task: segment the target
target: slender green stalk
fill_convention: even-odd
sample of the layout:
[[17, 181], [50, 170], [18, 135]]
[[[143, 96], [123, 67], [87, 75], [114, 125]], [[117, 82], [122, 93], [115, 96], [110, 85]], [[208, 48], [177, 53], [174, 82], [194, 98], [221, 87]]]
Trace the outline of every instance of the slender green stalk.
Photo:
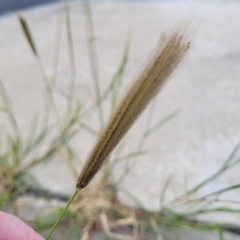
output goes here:
[[45, 114], [43, 121], [43, 129], [47, 127], [49, 120], [51, 107], [53, 110], [53, 111], [55, 119], [61, 123], [61, 121], [58, 110], [57, 106], [54, 99], [52, 87], [45, 71], [45, 69], [41, 60], [39, 56], [36, 56], [36, 59], [42, 75], [43, 82], [45, 86], [45, 90], [47, 98], [47, 100]]
[[[218, 177], [230, 168], [240, 162], [240, 159], [238, 159], [234, 161], [232, 161], [236, 154], [240, 146], [240, 142], [237, 143], [237, 144], [226, 159], [220, 169], [215, 172], [214, 174], [209, 177], [205, 179], [201, 182], [195, 186], [187, 192], [171, 201], [167, 204], [169, 206], [170, 204], [177, 203], [178, 200], [184, 199], [184, 197], [189, 196], [193, 194], [198, 191], [206, 185]], [[239, 188], [240, 186], [239, 184], [232, 186], [212, 193], [207, 195], [200, 199], [214, 195], [219, 194], [220, 194], [223, 192], [237, 188]]]
[[234, 165], [240, 161], [238, 160], [236, 161], [231, 163], [231, 161], [236, 154], [237, 150], [238, 151], [240, 145], [240, 141], [235, 147], [220, 169], [215, 173], [211, 176], [200, 183], [189, 191], [188, 191], [187, 195], [189, 195], [197, 191], [208, 183], [213, 180], [219, 176], [226, 170], [230, 167]]
[[49, 240], [51, 236], [56, 228], [58, 224], [68, 209], [70, 205], [73, 201], [79, 192], [80, 190], [81, 189], [77, 188], [72, 196], [69, 200], [67, 204], [59, 216], [55, 223], [50, 232], [46, 238], [46, 240]]
[[113, 112], [117, 105], [118, 99], [118, 93], [120, 92], [120, 88], [122, 84], [122, 82], [124, 75], [126, 67], [126, 65], [128, 61], [128, 56], [130, 44], [129, 37], [128, 37], [126, 42], [124, 48], [122, 59], [119, 67], [114, 75], [110, 85], [111, 87], [111, 100], [112, 106], [111, 113]]
[[[86, 119], [83, 120], [86, 122], [88, 122], [93, 115], [96, 109], [98, 109], [98, 106], [103, 103], [104, 100], [110, 95], [114, 96], [113, 92], [114, 90], [115, 94], [116, 101], [118, 100], [116, 94], [117, 91], [120, 91], [120, 89], [122, 81], [125, 71], [127, 63], [128, 57], [129, 48], [130, 44], [129, 37], [128, 37], [124, 47], [124, 51], [123, 52], [121, 61], [119, 66], [111, 81], [104, 91], [103, 92], [98, 100], [92, 104], [85, 110], [82, 112], [83, 119], [85, 115]], [[80, 126], [84, 128], [86, 130], [90, 130], [89, 132], [93, 134], [97, 133], [98, 136], [98, 132], [95, 130], [92, 131], [92, 130], [83, 126], [87, 124], [84, 123], [84, 125], [80, 124]], [[113, 109], [116, 107], [115, 106], [111, 108]]]
[[[179, 110], [176, 110], [168, 115], [164, 118], [160, 120], [157, 124], [152, 127], [150, 127], [153, 116], [155, 106], [156, 102], [156, 99], [154, 99], [154, 100], [149, 111], [145, 127], [145, 129], [140, 139], [136, 149], [136, 152], [144, 152], [144, 149], [143, 149], [145, 142], [149, 136], [157, 130], [164, 125], [174, 117], [177, 115], [178, 111]], [[125, 170], [121, 176], [118, 179], [115, 184], [116, 184], [116, 186], [120, 185], [124, 180], [127, 175], [128, 175], [130, 170], [134, 168], [134, 164], [136, 164], [138, 155], [134, 156], [134, 155], [130, 157], [129, 157], [126, 162]], [[135, 161], [134, 162], [129, 160], [133, 159]]]
[[59, 121], [60, 121], [60, 119], [56, 103], [55, 103], [53, 95], [53, 91], [49, 80], [45, 71], [45, 69], [42, 62], [38, 52], [33, 38], [29, 27], [28, 26], [27, 22], [23, 17], [19, 15], [19, 20], [24, 34], [37, 61], [42, 77], [45, 88], [47, 99], [45, 114], [43, 121], [43, 129], [47, 126], [49, 118], [51, 108], [53, 108], [54, 117]]
[[101, 92], [99, 82], [98, 66], [97, 59], [96, 47], [94, 43], [95, 36], [94, 35], [94, 30], [92, 17], [90, 4], [88, 0], [82, 0], [83, 4], [83, 11], [85, 23], [85, 28], [87, 36], [88, 51], [90, 63], [92, 77], [94, 82], [95, 91], [97, 99], [97, 103], [100, 126], [103, 126], [104, 120], [102, 107], [102, 103], [103, 102], [99, 101], [101, 98]]
[[55, 32], [54, 48], [53, 53], [52, 66], [53, 76], [52, 74], [51, 79], [52, 91], [54, 91], [57, 78], [58, 74], [57, 72], [59, 64], [60, 49], [62, 40], [62, 36], [63, 24], [62, 25], [63, 19], [63, 14], [59, 14], [59, 17], [57, 25], [56, 34]]
[[221, 228], [219, 228], [218, 232], [219, 240], [224, 240], [224, 236], [223, 229]]
[[76, 68], [74, 51], [73, 44], [72, 36], [71, 21], [70, 16], [69, 1], [67, 0], [62, 1], [64, 2], [65, 19], [66, 25], [67, 42], [68, 48], [71, 73], [70, 78], [68, 94], [69, 99], [66, 114], [67, 118], [70, 118], [68, 117], [71, 113], [73, 104], [74, 94], [74, 90], [76, 75]]

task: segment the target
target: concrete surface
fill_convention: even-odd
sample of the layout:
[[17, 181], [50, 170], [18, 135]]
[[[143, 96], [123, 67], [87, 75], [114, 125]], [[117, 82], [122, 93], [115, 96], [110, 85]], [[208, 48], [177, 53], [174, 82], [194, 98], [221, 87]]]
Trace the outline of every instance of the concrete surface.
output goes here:
[[[93, 10], [101, 83], [101, 89], [105, 88], [119, 65], [127, 35], [131, 33], [131, 43], [129, 59], [123, 85], [126, 87], [128, 83], [138, 72], [156, 45], [161, 34], [175, 23], [187, 19], [187, 22], [193, 22], [194, 33], [192, 39], [192, 49], [187, 58], [172, 79], [167, 85], [158, 98], [153, 124], [175, 110], [179, 108], [181, 113], [157, 132], [146, 142], [145, 149], [149, 152], [146, 156], [139, 158], [135, 167], [121, 185], [127, 189], [149, 210], [159, 210], [160, 194], [167, 179], [171, 178], [171, 183], [166, 192], [166, 202], [185, 191], [212, 174], [218, 169], [240, 139], [240, 113], [239, 108], [240, 97], [239, 93], [240, 81], [240, 33], [239, 29], [240, 17], [240, 3], [236, 1], [184, 2], [170, 2], [151, 2], [125, 3], [103, 2], [93, 4]], [[16, 15], [0, 18], [0, 76], [9, 93], [24, 136], [26, 135], [32, 118], [41, 108], [43, 88], [40, 72], [32, 54], [22, 34]], [[60, 8], [56, 4], [45, 8], [36, 9], [22, 13], [28, 21], [48, 75], [52, 73], [52, 60], [56, 28], [59, 17]], [[77, 71], [75, 98], [80, 100], [93, 99], [94, 93], [89, 66], [81, 6], [75, 3], [71, 6], [71, 15]], [[75, 180], [59, 157], [48, 163], [36, 168], [32, 171], [43, 186], [53, 191], [71, 194], [75, 186]], [[61, 46], [60, 62], [58, 70], [58, 78], [57, 89], [63, 91], [67, 89], [70, 72], [66, 40], [64, 28]], [[237, 166], [219, 178], [199, 193], [198, 197], [213, 191], [239, 183], [240, 177]], [[81, 159], [85, 159], [95, 139], [95, 137], [83, 131], [71, 142]], [[130, 132], [125, 153], [136, 148], [147, 116], [145, 113]], [[220, 215], [208, 216], [202, 219], [215, 220], [234, 223], [240, 219], [239, 213], [231, 216]], [[238, 201], [240, 194], [238, 189], [221, 196], [225, 199]], [[63, 110], [65, 101], [58, 92], [55, 99]], [[96, 115], [87, 123], [97, 129], [98, 120]], [[120, 193], [119, 197], [126, 204], [134, 204], [126, 196]], [[124, 171], [124, 166], [119, 166], [114, 173], [116, 178]], [[1, 123], [1, 129], [5, 128], [7, 124]], [[107, 114], [109, 105], [107, 102], [105, 111]], [[235, 208], [239, 208], [239, 204], [235, 204]], [[82, 164], [78, 164], [79, 171]]]
[[[63, 207], [65, 204], [56, 200], [47, 201], [46, 199], [41, 198], [37, 198], [25, 196], [18, 198], [17, 203], [19, 211], [19, 216], [23, 219], [30, 222], [40, 215], [44, 213], [46, 214], [52, 211], [56, 210], [56, 207]], [[167, 228], [163, 226], [160, 226], [160, 232], [165, 238], [163, 239], [174, 240], [219, 240], [219, 233], [215, 231], [207, 231], [197, 230], [193, 228], [189, 229], [190, 228]], [[103, 233], [100, 233], [96, 231], [91, 233], [91, 240], [113, 240], [110, 238], [106, 238]], [[226, 232], [223, 234], [224, 240], [236, 240], [240, 239], [239, 235], [231, 234], [230, 232]], [[55, 233], [55, 239], [61, 239], [66, 233], [66, 229], [57, 229]], [[147, 234], [147, 239], [155, 240], [159, 240], [156, 235]], [[79, 229], [76, 229], [76, 236], [79, 236]], [[124, 231], [123, 229], [119, 231]], [[129, 234], [128, 232], [124, 234]], [[75, 235], [73, 233], [72, 237]], [[8, 211], [11, 212], [11, 210]]]

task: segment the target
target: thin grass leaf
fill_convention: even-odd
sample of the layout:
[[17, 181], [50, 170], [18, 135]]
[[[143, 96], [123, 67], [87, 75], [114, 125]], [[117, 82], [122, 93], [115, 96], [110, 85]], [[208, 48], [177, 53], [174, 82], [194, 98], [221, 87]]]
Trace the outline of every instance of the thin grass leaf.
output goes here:
[[98, 136], [99, 132], [88, 125], [82, 122], [79, 123], [79, 124], [81, 128], [82, 128], [88, 132], [95, 136]]
[[[175, 113], [177, 116], [178, 110], [175, 111], [163, 119], [157, 124], [151, 128], [149, 129], [148, 129], [151, 122], [153, 115], [154, 110], [156, 103], [156, 97], [153, 102], [149, 111], [148, 117], [146, 122], [146, 126], [145, 129], [147, 129], [142, 135], [138, 144], [137, 149], [136, 151], [138, 152], [142, 151], [142, 149], [147, 138], [159, 128], [166, 124], [169, 121], [175, 116]], [[137, 161], [136, 161], [133, 163], [129, 160], [131, 160], [131, 157], [127, 159], [126, 163], [125, 170], [116, 182], [116, 186], [120, 185], [128, 175], [131, 169], [133, 169]], [[136, 157], [138, 156], [134, 156], [132, 157]], [[134, 159], [136, 160], [136, 158]]]
[[61, 146], [69, 143], [72, 138], [78, 133], [78, 130], [76, 129], [72, 129], [74, 130], [70, 131], [63, 137], [59, 140]]
[[[112, 175], [114, 167], [117, 165], [117, 160], [120, 156], [128, 140], [127, 138], [124, 138], [119, 144], [117, 148], [116, 149], [112, 162], [110, 162], [110, 166], [104, 170], [106, 171], [104, 176], [106, 179], [106, 176], [112, 177], [110, 178], [113, 179]], [[114, 181], [113, 186], [116, 190], [117, 186], [116, 181], [115, 183]]]
[[68, 144], [65, 144], [63, 149], [61, 149], [61, 151], [64, 155], [66, 162], [66, 163], [68, 167], [71, 171], [75, 179], [77, 179], [78, 175], [78, 173], [75, 166], [74, 165], [73, 161], [75, 158], [75, 153], [72, 147], [67, 143]]
[[77, 101], [76, 106], [75, 108], [72, 116], [70, 115], [69, 123], [67, 123], [65, 128], [67, 129], [73, 126], [73, 125], [78, 123], [80, 118], [80, 116], [83, 106], [81, 102], [79, 101]]
[[215, 195], [219, 195], [228, 191], [230, 191], [235, 189], [240, 188], [240, 184], [238, 184], [225, 188], [222, 189], [206, 195], [202, 198], [207, 198]]
[[233, 150], [230, 154], [226, 160], [224, 164], [225, 167], [229, 165], [229, 164], [235, 156], [237, 152], [238, 151], [240, 146], [240, 142], [238, 142], [236, 146], [235, 146]]
[[226, 169], [230, 168], [231, 167], [232, 167], [240, 162], [240, 159], [238, 159], [233, 162], [229, 163]]
[[57, 79], [57, 73], [59, 62], [60, 49], [62, 37], [63, 21], [63, 14], [60, 13], [57, 25], [55, 37], [54, 44], [53, 56], [52, 63], [52, 68], [53, 74], [51, 78], [51, 83], [53, 91], [54, 91]]
[[70, 159], [74, 159], [75, 157], [75, 153], [73, 149], [73, 148], [68, 145], [67, 144], [66, 148], [69, 158]]
[[33, 139], [27, 144], [25, 149], [24, 151], [24, 155], [26, 156], [32, 151], [37, 148], [40, 144], [42, 144], [48, 135], [53, 129], [53, 126], [49, 126], [49, 127], [45, 129], [41, 132]]
[[12, 141], [11, 144], [12, 142], [11, 150], [12, 156], [14, 160], [13, 162], [18, 162], [18, 163], [20, 162], [19, 155], [19, 147], [18, 140], [17, 140], [13, 138], [12, 137]]
[[140, 151], [136, 152], [132, 152], [130, 153], [114, 159], [116, 160], [112, 163], [115, 163], [113, 164], [118, 163], [122, 161], [125, 161], [127, 159], [136, 157], [144, 155], [146, 152], [144, 151]]
[[91, 8], [90, 4], [88, 0], [82, 0], [83, 12], [84, 17], [85, 29], [87, 37], [88, 52], [91, 70], [92, 77], [94, 84], [95, 92], [97, 100], [97, 106], [99, 118], [100, 126], [102, 126], [104, 122], [103, 110], [102, 109], [102, 104], [99, 100], [101, 97], [101, 92], [99, 78], [98, 68], [97, 55], [95, 42], [94, 40], [95, 38], [93, 21], [91, 12]]
[[144, 205], [130, 192], [124, 188], [120, 188], [119, 190], [132, 201], [133, 201], [134, 204], [140, 209], [146, 211]]
[[[159, 128], [166, 124], [169, 121], [173, 118], [178, 114], [178, 110], [175, 111], [163, 119], [158, 123], [151, 128], [149, 128], [150, 123], [151, 125], [151, 119], [152, 121], [153, 114], [156, 104], [156, 97], [153, 102], [149, 111], [148, 117], [146, 122], [145, 131], [142, 135], [138, 144], [136, 152], [137, 151], [142, 151], [142, 149], [147, 138]], [[120, 185], [124, 180], [129, 173], [131, 169], [133, 169], [135, 164], [137, 163], [136, 158], [135, 158], [135, 162], [131, 163], [130, 160], [131, 158], [128, 159], [128, 162], [126, 161], [127, 166], [125, 166], [125, 170], [124, 172], [119, 178], [116, 183], [118, 185]], [[134, 156], [132, 157], [137, 157], [138, 156]]]
[[30, 169], [31, 168], [42, 162], [45, 162], [54, 156], [57, 151], [59, 150], [60, 146], [55, 146], [51, 148], [43, 155], [43, 156], [36, 159], [35, 159], [26, 165], [24, 169], [19, 169], [18, 172], [23, 172]]
[[224, 240], [224, 232], [222, 228], [221, 227], [218, 231], [218, 234], [219, 240]]
[[133, 169], [133, 166], [131, 166], [130, 158], [126, 160], [125, 163], [124, 170], [122, 174], [123, 175], [119, 175], [121, 176], [116, 180], [115, 185], [117, 187], [121, 185], [121, 184], [128, 175], [131, 169]]
[[168, 187], [169, 187], [169, 185], [171, 181], [171, 177], [169, 177], [166, 182], [165, 182], [160, 195], [160, 212], [161, 210], [164, 206], [165, 195]]
[[5, 166], [9, 165], [9, 154], [7, 153], [5, 153], [1, 155], [0, 158], [0, 165]]
[[[114, 167], [119, 163], [123, 161], [126, 161], [124, 162], [128, 163], [129, 159], [138, 157], [143, 155], [147, 152], [143, 151], [139, 151], [137, 152], [133, 152], [120, 157], [115, 157], [110, 166], [111, 171], [113, 171]], [[126, 174], [128, 174], [128, 166], [129, 168], [128, 164], [127, 167], [125, 164], [125, 170], [121, 176], [119, 178], [114, 184], [115, 187], [119, 186], [123, 179], [124, 178], [126, 177]]]
[[[97, 108], [100, 105], [98, 104], [102, 104], [104, 100], [108, 97], [108, 95], [112, 93], [113, 89], [114, 89], [119, 91], [125, 70], [127, 63], [130, 42], [127, 38], [127, 40], [125, 44], [122, 60], [119, 67], [117, 71], [114, 75], [111, 82], [110, 83], [103, 92], [103, 93], [94, 105], [89, 108], [84, 115], [89, 115], [87, 114], [92, 113], [93, 115], [94, 111], [93, 110]], [[118, 85], [118, 89], [117, 87]], [[115, 94], [114, 96], [116, 96]]]
[[240, 161], [240, 160], [238, 160], [231, 164], [231, 161], [235, 156], [239, 148], [240, 144], [240, 141], [234, 148], [230, 154], [224, 162], [222, 166], [218, 171], [208, 178], [204, 180], [200, 183], [187, 192], [186, 195], [188, 195], [192, 194], [196, 192], [210, 182], [219, 176], [228, 169], [233, 166]]
[[129, 52], [130, 42], [128, 38], [125, 44], [122, 59], [119, 67], [117, 71], [114, 75], [112, 80], [110, 84], [111, 89], [111, 93], [112, 99], [111, 97], [112, 108], [112, 112], [115, 108], [118, 100], [118, 95], [122, 81], [123, 77], [126, 67], [128, 59], [128, 54]]
[[178, 115], [179, 111], [180, 110], [175, 110], [175, 111], [171, 113], [163, 119], [161, 120], [156, 124], [145, 132], [143, 135], [144, 138], [149, 136], [153, 133], [155, 132], [160, 128], [171, 120]]
[[115, 163], [117, 158], [118, 159], [120, 157], [121, 153], [124, 149], [124, 148], [127, 143], [128, 139], [126, 138], [124, 138], [120, 143], [116, 149], [113, 159], [112, 164], [113, 167], [114, 165], [114, 161]]
[[175, 217], [180, 218], [178, 217], [183, 218], [190, 217], [202, 214], [217, 213], [215, 212], [222, 213], [231, 213], [238, 214], [240, 213], [240, 209], [236, 209], [225, 207], [218, 207], [214, 208], [200, 209], [199, 209], [195, 211], [191, 212], [181, 213], [172, 212], [172, 213]]
[[[153, 116], [155, 111], [157, 101], [157, 97], [155, 98], [154, 98], [150, 106], [148, 113], [147, 120], [146, 120], [144, 132], [145, 132], [150, 128], [152, 120], [153, 120]], [[146, 134], [143, 133], [140, 141], [138, 147], [138, 149], [142, 148], [146, 139], [147, 135], [146, 138], [144, 135]]]
[[69, 132], [65, 135], [61, 136], [61, 138], [55, 141], [54, 142], [53, 146], [50, 147], [43, 155], [28, 162], [18, 167], [15, 172], [16, 175], [26, 171], [40, 163], [48, 160], [52, 158], [59, 150], [62, 146], [66, 146], [68, 144], [72, 137], [74, 137], [77, 133], [79, 131], [75, 130], [72, 130], [74, 131]]
[[65, 19], [67, 36], [67, 40], [69, 57], [71, 73], [69, 84], [68, 94], [70, 98], [68, 102], [67, 108], [66, 111], [66, 118], [68, 119], [70, 114], [72, 110], [73, 101], [74, 97], [74, 90], [76, 75], [76, 68], [74, 50], [72, 37], [72, 33], [70, 15], [69, 2], [68, 0], [64, 0], [64, 5]]
[[[32, 122], [31, 124], [29, 133], [27, 138], [26, 141], [25, 145], [27, 146], [30, 145], [34, 138], [37, 130], [38, 124], [39, 114], [37, 114], [37, 116], [36, 114], [34, 118], [33, 116]], [[27, 148], [26, 146], [25, 148]]]
[[[8, 109], [7, 114], [10, 122], [14, 131], [15, 136], [17, 145], [18, 145], [19, 157], [17, 158], [18, 160], [21, 159], [22, 144], [21, 136], [20, 132], [16, 119], [14, 111], [12, 105], [11, 100], [1, 80], [0, 81], [0, 92], [5, 105], [6, 105], [6, 109]], [[15, 164], [17, 167], [18, 163], [18, 162], [16, 162]]]
[[208, 199], [205, 201], [200, 202], [202, 201], [191, 202], [194, 204], [190, 205], [187, 205], [187, 207], [183, 212], [185, 213], [198, 211], [204, 209], [209, 209], [213, 206], [214, 206], [215, 201], [214, 200], [216, 199]]
[[45, 129], [48, 124], [50, 112], [51, 108], [53, 108], [54, 118], [55, 116], [56, 120], [60, 122], [60, 119], [57, 107], [53, 97], [53, 90], [52, 90], [50, 82], [48, 78], [42, 62], [40, 57], [37, 52], [32, 35], [30, 29], [27, 24], [26, 20], [21, 16], [19, 16], [19, 20], [25, 36], [29, 45], [35, 56], [40, 70], [45, 88], [47, 99], [47, 100], [44, 117], [43, 118], [43, 129]]
[[[138, 144], [137, 149], [136, 151], [141, 152], [145, 141], [147, 138], [159, 128], [161, 127], [173, 118], [175, 113], [177, 115], [178, 110], [177, 110], [175, 111], [160, 121], [160, 122], [150, 129], [145, 131], [142, 135], [142, 136]], [[131, 157], [129, 157], [126, 162], [125, 170], [116, 182], [116, 186], [120, 185], [128, 175], [131, 169], [133, 169], [137, 162], [136, 160], [132, 166], [130, 161]], [[146, 124], [146, 129], [148, 129], [152, 119], [153, 113], [155, 107], [156, 101], [156, 99], [155, 98], [152, 104], [152, 108], [149, 111], [149, 112]], [[136, 156], [131, 156], [134, 157], [138, 157]]]
[[9, 112], [9, 109], [6, 107], [2, 107], [1, 105], [0, 110], [0, 111], [5, 113]]

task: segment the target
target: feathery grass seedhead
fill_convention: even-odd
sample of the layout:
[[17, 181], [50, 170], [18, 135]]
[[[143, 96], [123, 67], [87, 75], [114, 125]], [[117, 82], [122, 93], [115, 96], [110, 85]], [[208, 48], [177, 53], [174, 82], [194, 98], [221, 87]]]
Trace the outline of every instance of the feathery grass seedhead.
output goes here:
[[37, 57], [38, 55], [38, 53], [32, 37], [31, 35], [31, 31], [30, 33], [29, 28], [27, 23], [25, 19], [20, 15], [19, 16], [19, 20], [23, 31], [29, 44], [30, 45], [33, 52]]
[[79, 189], [85, 188], [109, 157], [111, 153], [127, 132], [149, 103], [163, 87], [178, 64], [182, 60], [191, 43], [186, 41], [184, 35], [176, 34], [170, 37], [161, 47], [161, 51], [158, 47], [157, 53], [153, 59], [147, 65], [145, 69], [137, 78], [129, 88], [125, 95], [121, 100], [118, 106], [101, 132], [95, 145], [89, 155], [81, 174], [78, 179], [76, 187]]

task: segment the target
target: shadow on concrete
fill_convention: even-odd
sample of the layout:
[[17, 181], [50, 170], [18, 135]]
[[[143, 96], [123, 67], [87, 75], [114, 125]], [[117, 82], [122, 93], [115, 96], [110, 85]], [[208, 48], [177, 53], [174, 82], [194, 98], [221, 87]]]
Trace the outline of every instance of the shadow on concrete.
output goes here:
[[1, 15], [13, 12], [17, 10], [20, 10], [25, 8], [32, 7], [38, 5], [54, 2], [57, 2], [57, 0], [0, 0], [0, 13]]

